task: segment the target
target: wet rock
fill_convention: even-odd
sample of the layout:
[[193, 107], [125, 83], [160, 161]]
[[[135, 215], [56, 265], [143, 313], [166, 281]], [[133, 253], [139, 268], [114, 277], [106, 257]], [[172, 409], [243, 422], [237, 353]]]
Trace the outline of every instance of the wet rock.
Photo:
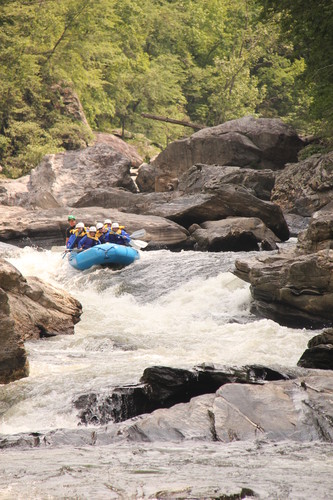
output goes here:
[[276, 179], [274, 188], [272, 194], [272, 200], [278, 204], [286, 211], [306, 217], [310, 217], [315, 212], [319, 210], [326, 205], [332, 200], [333, 192], [333, 152], [323, 155], [316, 154], [305, 160], [287, 165], [283, 171], [276, 173]]
[[196, 248], [205, 251], [244, 251], [259, 250], [259, 245], [262, 244], [265, 250], [277, 250], [276, 242], [280, 240], [276, 237], [274, 233], [267, 228], [260, 219], [254, 218], [244, 218], [231, 217], [218, 221], [209, 221], [201, 224], [200, 226], [196, 225], [189, 228], [189, 231], [196, 242]]
[[111, 389], [109, 393], [105, 394], [90, 393], [82, 395], [74, 401], [76, 408], [80, 410], [78, 415], [81, 423], [100, 425], [110, 421], [119, 422], [146, 413], [150, 413], [158, 408], [168, 408], [182, 402], [188, 402], [192, 397], [202, 394], [215, 392], [221, 385], [232, 382], [245, 383], [258, 383], [267, 380], [276, 380], [289, 378], [292, 374], [279, 372], [269, 368], [257, 365], [235, 368], [231, 367], [218, 367], [202, 365], [196, 367], [192, 370], [187, 370], [158, 366], [145, 369], [139, 385]]
[[251, 292], [256, 310], [260, 315], [274, 320], [283, 325], [298, 328], [320, 328], [333, 325], [333, 250], [328, 250], [306, 255], [298, 255], [295, 251], [265, 258], [244, 261], [236, 260], [234, 274], [251, 284]]
[[262, 169], [270, 169], [275, 170], [283, 168], [285, 164], [296, 161], [298, 151], [303, 147], [303, 143], [294, 130], [277, 119], [256, 119], [249, 116], [237, 120], [233, 120], [217, 126], [200, 130], [187, 139], [175, 141], [171, 144], [151, 162], [155, 181], [155, 191], [168, 191], [170, 187], [177, 188], [178, 181], [182, 174], [194, 165], [200, 163], [211, 165], [223, 165]]
[[328, 329], [319, 334], [312, 338], [308, 343], [308, 348], [302, 355], [300, 359], [297, 364], [302, 367], [307, 368], [323, 369], [328, 370], [333, 370], [333, 329]]
[[37, 277], [24, 278], [18, 270], [4, 259], [0, 259], [0, 383], [6, 383], [28, 375], [28, 367], [27, 358], [23, 343], [27, 339], [74, 333], [74, 326], [79, 320], [82, 308], [80, 303], [66, 292], [58, 290], [50, 285], [44, 283]]
[[132, 441], [170, 441], [177, 442], [187, 440], [217, 441], [226, 443], [237, 440], [252, 440], [259, 439], [277, 441], [289, 439], [302, 442], [312, 440], [333, 441], [332, 399], [333, 385], [333, 375], [316, 375], [293, 380], [271, 382], [260, 385], [238, 384], [238, 383], [222, 385], [215, 394], [194, 397], [188, 404], [181, 403], [169, 409], [159, 409], [151, 414], [138, 417], [132, 422], [123, 423], [121, 427], [123, 436]]

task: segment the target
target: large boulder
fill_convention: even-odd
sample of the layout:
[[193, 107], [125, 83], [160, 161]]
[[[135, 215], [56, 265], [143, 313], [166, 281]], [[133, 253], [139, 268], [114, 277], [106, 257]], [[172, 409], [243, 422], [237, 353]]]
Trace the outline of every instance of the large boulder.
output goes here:
[[332, 405], [333, 376], [328, 374], [316, 375], [293, 380], [271, 382], [260, 385], [238, 384], [227, 384], [218, 389], [216, 393], [195, 397], [188, 403], [178, 404], [169, 409], [158, 409], [151, 414], [138, 417], [131, 423], [127, 422], [121, 424], [121, 434], [129, 440], [146, 442], [165, 441], [181, 442], [185, 440], [214, 441], [228, 443], [234, 441], [255, 440], [259, 439], [275, 441], [288, 440], [303, 442], [316, 440], [333, 442]]
[[131, 159], [118, 151], [116, 147], [110, 145], [106, 142], [96, 142], [94, 145], [81, 150], [70, 151], [61, 153], [46, 155], [38, 166], [31, 171], [30, 175], [13, 181], [7, 179], [0, 181], [0, 203], [7, 205], [17, 205], [29, 207], [37, 207], [46, 209], [64, 206], [73, 206], [84, 194], [88, 190], [109, 187], [120, 187], [132, 192], [136, 192], [137, 188], [132, 178], [130, 170], [132, 165]]
[[244, 251], [259, 250], [260, 244], [264, 250], [277, 250], [276, 242], [280, 241], [271, 230], [267, 228], [261, 220], [257, 218], [233, 217], [216, 221], [209, 221], [205, 222], [200, 225], [194, 225], [189, 228], [189, 232], [196, 242], [196, 249], [204, 251]]
[[66, 292], [55, 288], [48, 284], [44, 283], [37, 277], [24, 278], [16, 268], [4, 259], [0, 259], [0, 379], [0, 383], [5, 383], [28, 375], [28, 367], [23, 342], [28, 339], [52, 336], [62, 334], [74, 334], [74, 325], [79, 321], [82, 310], [81, 304]]
[[270, 202], [264, 201], [254, 196], [245, 188], [231, 184], [223, 184], [218, 189], [205, 192], [186, 195], [172, 198], [168, 203], [155, 204], [145, 212], [148, 214], [167, 218], [187, 227], [195, 223], [200, 224], [206, 221], [212, 221], [226, 218], [231, 216], [250, 217], [255, 217], [261, 219], [270, 230], [274, 232], [277, 237], [283, 241], [289, 239], [289, 230], [280, 207]]
[[[36, 210], [0, 205], [0, 241], [14, 243], [19, 246], [38, 245], [47, 248], [65, 243], [65, 230], [67, 226], [68, 209], [60, 208], [45, 210]], [[78, 221], [82, 221], [87, 225], [96, 224], [96, 222], [103, 222], [107, 217], [124, 225], [130, 234], [139, 229], [146, 229], [145, 239], [149, 242], [149, 248], [180, 248], [187, 247], [189, 239], [188, 231], [174, 222], [157, 216], [146, 216], [126, 213], [99, 207], [78, 208], [74, 212]]]
[[197, 366], [190, 370], [161, 366], [154, 366], [145, 369], [140, 384], [114, 388], [102, 393], [90, 393], [80, 395], [74, 402], [75, 407], [80, 410], [78, 415], [81, 423], [86, 424], [102, 425], [111, 421], [120, 422], [145, 413], [150, 413], [159, 408], [168, 408], [182, 402], [188, 402], [195, 396], [208, 393], [215, 393], [220, 386], [229, 383], [262, 383], [266, 381], [294, 378], [297, 376], [289, 371], [283, 373], [262, 365], [254, 365], [238, 367], [217, 366], [204, 364]]
[[[239, 119], [230, 121], [220, 125], [200, 130], [188, 138], [173, 142], [151, 162], [151, 167], [155, 180], [155, 191], [166, 191], [177, 188], [180, 176], [195, 164], [200, 163], [214, 165], [224, 165], [262, 169], [268, 169], [277, 170], [282, 168], [288, 163], [297, 161], [297, 154], [303, 146], [303, 142], [292, 128], [277, 119], [256, 119], [249, 116]], [[140, 186], [140, 170], [138, 176], [138, 183]]]
[[314, 155], [300, 162], [287, 165], [282, 171], [276, 173], [276, 179], [274, 188], [272, 194], [272, 200], [281, 206], [283, 210], [307, 217], [311, 216], [314, 212], [319, 210], [331, 201], [333, 196], [333, 152], [323, 155]]
[[226, 184], [231, 184], [244, 187], [254, 196], [263, 200], [270, 201], [271, 196], [271, 192], [274, 186], [275, 178], [275, 173], [271, 170], [256, 170], [248, 168], [244, 168], [227, 166], [196, 164], [191, 167], [187, 172], [180, 177], [178, 187], [179, 191], [187, 194], [211, 190], [218, 190], [221, 185]]
[[312, 328], [319, 328], [333, 325], [333, 250], [323, 250], [313, 254], [299, 255], [294, 252], [288, 252], [258, 260], [254, 259], [245, 261], [236, 260], [234, 274], [251, 284], [250, 288], [256, 310], [260, 314], [281, 324], [297, 328], [307, 327]]

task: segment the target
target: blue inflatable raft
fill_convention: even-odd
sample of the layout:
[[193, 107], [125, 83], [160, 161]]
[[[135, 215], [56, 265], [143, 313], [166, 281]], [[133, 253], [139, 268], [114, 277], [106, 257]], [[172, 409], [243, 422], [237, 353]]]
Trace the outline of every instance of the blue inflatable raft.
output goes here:
[[79, 270], [85, 270], [95, 265], [110, 266], [114, 265], [117, 266], [125, 266], [130, 264], [140, 258], [139, 252], [134, 248], [127, 246], [119, 245], [111, 243], [106, 243], [98, 245], [78, 253], [77, 249], [72, 251], [69, 256], [69, 262], [72, 267]]

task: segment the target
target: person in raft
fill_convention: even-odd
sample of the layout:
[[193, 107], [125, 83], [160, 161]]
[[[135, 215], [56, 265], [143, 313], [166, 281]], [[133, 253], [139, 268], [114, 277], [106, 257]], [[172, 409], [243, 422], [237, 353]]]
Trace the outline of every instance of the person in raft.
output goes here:
[[121, 229], [118, 223], [114, 222], [113, 224], [112, 222], [111, 230], [108, 235], [108, 242], [113, 243], [120, 245], [123, 245], [128, 246], [130, 241], [130, 237], [128, 233], [123, 229]]
[[66, 248], [69, 250], [73, 250], [71, 249], [76, 248], [83, 237], [86, 236], [87, 232], [83, 222], [78, 222], [80, 223], [76, 224], [75, 229], [70, 232], [73, 234], [71, 234], [67, 243]]
[[65, 240], [66, 248], [69, 239], [72, 233], [72, 232], [75, 228], [76, 220], [75, 216], [71, 215], [68, 216], [68, 221], [69, 225], [66, 230], [66, 242]]
[[93, 247], [100, 244], [100, 241], [96, 235], [96, 228], [95, 226], [91, 226], [88, 230], [87, 235], [82, 238], [78, 245], [78, 249], [81, 250], [85, 250]]
[[107, 243], [108, 241], [108, 237], [109, 229], [106, 225], [101, 223], [97, 223], [96, 226], [97, 231], [96, 235], [102, 244]]

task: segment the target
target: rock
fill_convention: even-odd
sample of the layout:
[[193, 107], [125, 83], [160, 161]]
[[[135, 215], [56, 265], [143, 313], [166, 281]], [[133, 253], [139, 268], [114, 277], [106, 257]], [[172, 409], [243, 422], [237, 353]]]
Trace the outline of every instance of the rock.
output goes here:
[[280, 205], [284, 211], [291, 212], [306, 217], [310, 217], [314, 212], [319, 210], [326, 205], [332, 200], [333, 192], [333, 152], [323, 155], [314, 155], [300, 162], [287, 165], [283, 171], [276, 173], [276, 179], [274, 188], [272, 192], [272, 201]]
[[314, 213], [306, 230], [299, 234], [297, 248], [300, 253], [311, 253], [326, 249], [330, 249], [333, 248], [333, 203], [331, 202], [317, 212]]
[[190, 226], [189, 231], [197, 243], [196, 248], [203, 251], [244, 251], [259, 250], [259, 244], [263, 243], [266, 250], [277, 250], [276, 242], [280, 240], [276, 237], [274, 233], [267, 228], [259, 218], [252, 218], [230, 217], [224, 220], [203, 222], [200, 226]]
[[259, 314], [290, 327], [301, 328], [305, 327], [312, 328], [320, 328], [333, 325], [333, 250], [321, 251], [314, 254], [300, 255], [294, 252], [288, 252], [260, 260], [254, 259], [246, 261], [235, 261], [235, 275], [251, 284], [251, 293], [254, 300], [254, 306]]
[[310, 221], [310, 217], [303, 217], [295, 214], [287, 213], [284, 212], [284, 217], [288, 226], [290, 233], [290, 237], [297, 237], [301, 232], [306, 230], [308, 226]]
[[271, 193], [274, 186], [275, 178], [275, 173], [271, 170], [256, 170], [248, 168], [233, 167], [229, 166], [195, 164], [179, 178], [178, 190], [187, 194], [208, 191], [218, 190], [221, 185], [226, 184], [231, 184], [245, 187], [249, 193], [258, 198], [263, 200], [270, 201]]
[[81, 304], [67, 293], [63, 290], [59, 290], [36, 277], [24, 278], [20, 272], [7, 261], [0, 259], [0, 277], [1, 289], [7, 294], [10, 317], [15, 322], [15, 328], [19, 333], [22, 340], [62, 334], [74, 334], [74, 326], [79, 320], [82, 310]]
[[142, 164], [143, 160], [139, 154], [135, 147], [127, 143], [123, 140], [115, 135], [106, 133], [94, 132], [95, 140], [94, 144], [104, 144], [110, 146], [115, 150], [127, 158], [130, 162], [132, 167], [138, 167]]
[[135, 193], [137, 188], [130, 174], [131, 162], [127, 157], [118, 152], [115, 148], [103, 143], [96, 143], [95, 145], [84, 149], [55, 154], [46, 155], [38, 166], [31, 171], [28, 181], [26, 177], [13, 181], [13, 188], [8, 180], [0, 181], [0, 203], [7, 205], [18, 205], [28, 207], [52, 208], [59, 206], [73, 206], [77, 200], [81, 198], [87, 190], [109, 187], [121, 187]]
[[86, 424], [103, 425], [111, 421], [118, 422], [146, 413], [150, 413], [158, 408], [168, 408], [181, 402], [188, 402], [191, 398], [200, 394], [213, 393], [222, 385], [230, 382], [257, 383], [267, 380], [276, 380], [289, 378], [294, 375], [279, 372], [269, 368], [257, 365], [240, 367], [240, 368], [199, 365], [191, 370], [187, 370], [158, 366], [145, 369], [139, 385], [132, 386], [112, 388], [106, 393], [96, 394], [97, 393], [83, 394], [74, 401], [75, 407], [80, 410], [78, 415], [81, 423]]
[[285, 164], [296, 161], [298, 152], [303, 146], [303, 142], [292, 128], [277, 119], [256, 119], [249, 116], [239, 119], [230, 121], [214, 127], [202, 129], [186, 139], [173, 142], [151, 162], [155, 178], [155, 191], [165, 191], [177, 188], [178, 181], [182, 174], [194, 165], [198, 163], [213, 165], [223, 165], [277, 170], [283, 168]]
[[151, 192], [155, 191], [155, 174], [154, 167], [146, 163], [144, 163], [139, 167], [136, 179], [136, 183], [140, 192]]
[[[62, 208], [49, 210], [35, 210], [18, 207], [11, 207], [0, 205], [0, 241], [14, 243], [19, 246], [39, 245], [45, 248], [50, 248], [55, 245], [65, 245], [65, 232], [67, 225], [67, 216], [72, 210]], [[187, 247], [189, 243], [189, 234], [187, 230], [175, 223], [160, 217], [135, 215], [97, 207], [81, 208], [74, 211], [78, 221], [82, 221], [87, 225], [94, 224], [107, 218], [124, 224], [129, 233], [144, 228], [147, 234], [144, 239], [150, 242], [148, 248], [169, 248], [174, 249]]]
[[302, 355], [297, 365], [306, 368], [312, 368], [329, 370], [333, 370], [333, 328], [325, 330], [321, 334], [317, 335], [311, 339], [308, 343], [308, 348]]
[[0, 363], [0, 384], [5, 384], [24, 377], [27, 377], [29, 372], [29, 367], [23, 341], [20, 337], [19, 332], [16, 330], [14, 321], [10, 316], [10, 310], [8, 298], [8, 294], [1, 288], [0, 289]]
[[172, 220], [185, 227], [188, 227], [195, 223], [200, 224], [207, 221], [212, 221], [226, 218], [231, 216], [250, 217], [255, 217], [261, 219], [264, 223], [280, 240], [284, 241], [289, 238], [289, 230], [281, 210], [278, 206], [272, 203], [260, 200], [249, 193], [245, 188], [229, 184], [221, 185], [218, 190], [211, 192], [199, 193], [176, 197], [171, 198], [168, 203], [155, 204], [146, 211], [147, 214], [159, 216]]
[[79, 320], [82, 309], [81, 304], [66, 292], [55, 288], [43, 282], [37, 277], [24, 278], [18, 270], [4, 259], [0, 259], [0, 383], [7, 383], [22, 377], [28, 376], [28, 365], [23, 342], [28, 339], [63, 334], [74, 334], [74, 326]]
[[178, 442], [186, 440], [215, 441], [227, 443], [237, 440], [245, 440], [268, 439], [273, 441], [290, 440], [303, 442], [315, 440], [333, 442], [332, 405], [333, 375], [314, 375], [295, 380], [270, 382], [262, 385], [236, 384], [227, 384], [218, 389], [216, 393], [193, 398], [189, 403], [181, 403], [169, 409], [158, 409], [151, 414], [138, 417], [132, 423], [126, 422], [121, 425], [121, 434], [129, 440], [149, 442], [160, 441], [169, 441]]
[[57, 83], [52, 85], [51, 89], [57, 97], [57, 102], [56, 106], [61, 109], [62, 113], [72, 117], [77, 121], [82, 122], [86, 127], [90, 129], [90, 127], [87, 120], [81, 103], [76, 93], [73, 89], [72, 86], [67, 83], [63, 83], [61, 84]]

